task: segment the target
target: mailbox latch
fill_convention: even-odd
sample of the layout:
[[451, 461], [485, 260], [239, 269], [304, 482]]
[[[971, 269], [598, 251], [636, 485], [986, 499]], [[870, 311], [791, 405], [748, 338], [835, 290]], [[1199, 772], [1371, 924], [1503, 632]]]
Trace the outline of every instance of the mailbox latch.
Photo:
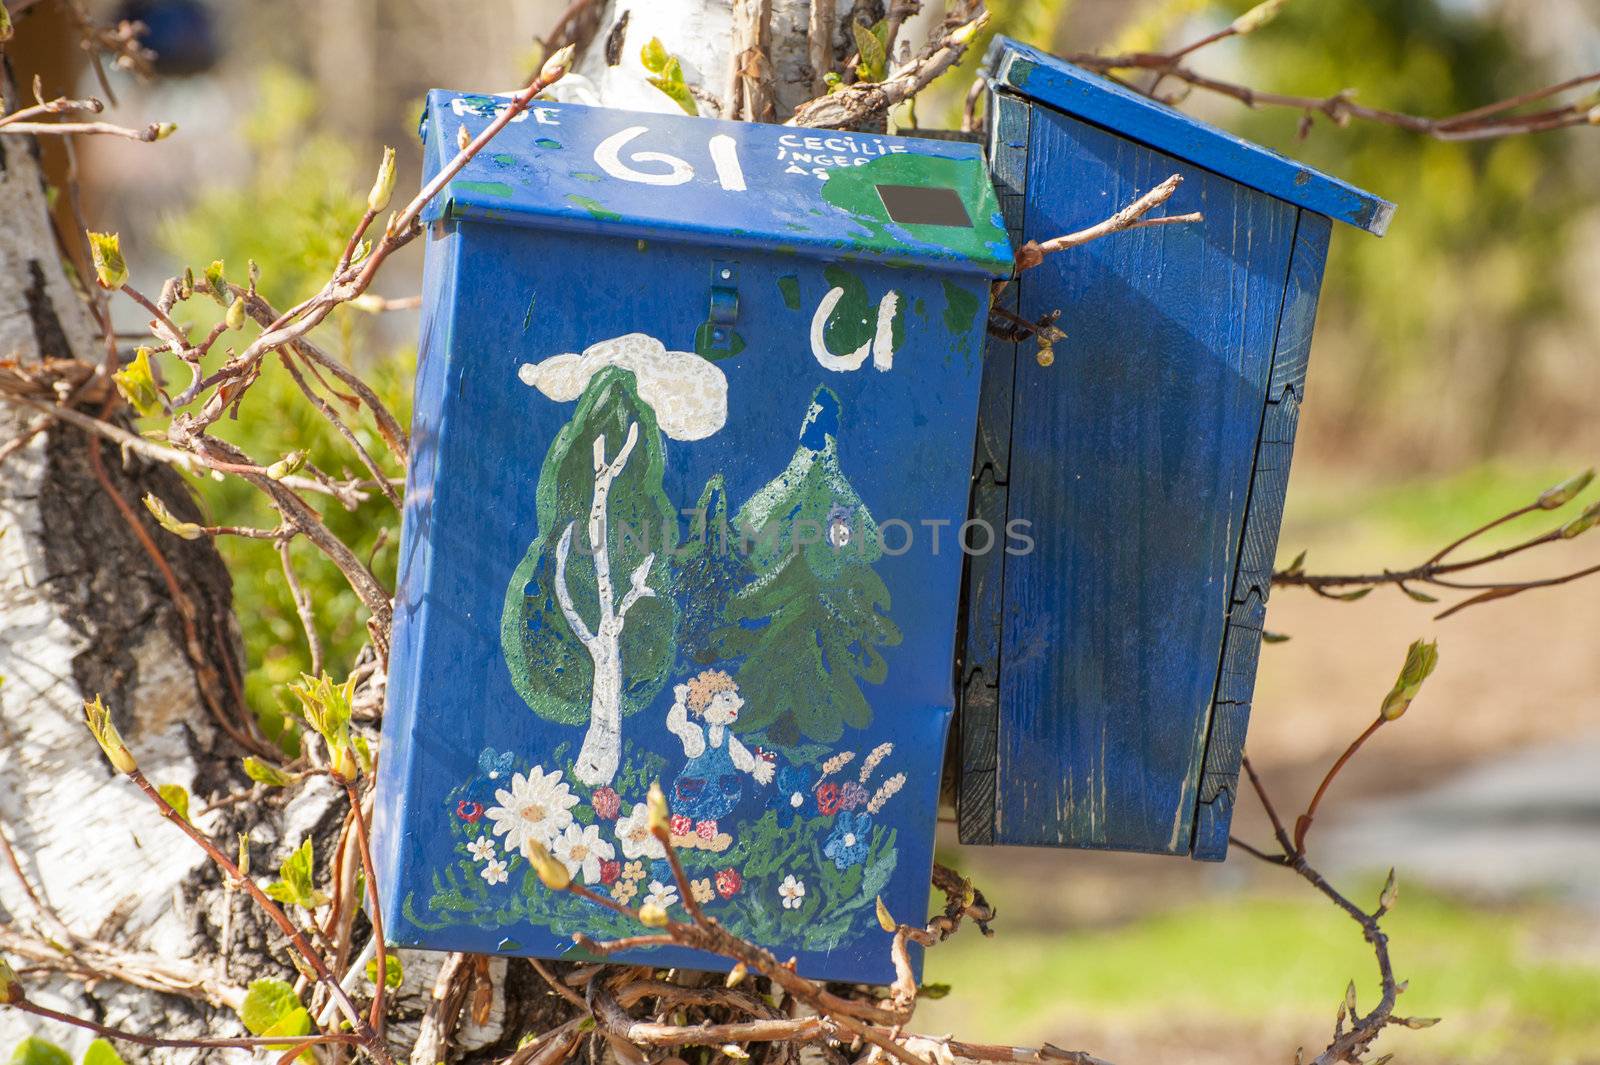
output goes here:
[[712, 264], [712, 274], [707, 321], [703, 329], [705, 333], [704, 344], [705, 353], [714, 357], [735, 354], [736, 334], [732, 327], [738, 319], [739, 299], [737, 290], [738, 264], [732, 261], [714, 260]]

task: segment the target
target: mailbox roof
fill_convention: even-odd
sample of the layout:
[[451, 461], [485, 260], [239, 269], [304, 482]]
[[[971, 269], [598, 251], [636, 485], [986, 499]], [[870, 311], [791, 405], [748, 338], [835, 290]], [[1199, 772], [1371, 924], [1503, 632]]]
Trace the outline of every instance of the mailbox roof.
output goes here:
[[1216, 173], [1290, 203], [1381, 236], [1395, 211], [1392, 203], [1264, 147], [1207, 124], [1093, 73], [1009, 38], [996, 37], [984, 63], [990, 83]]
[[[445, 216], [603, 235], [679, 241], [835, 259], [866, 260], [996, 276], [1010, 275], [1014, 260], [979, 144], [732, 122], [541, 101], [507, 126], [435, 197], [423, 216], [430, 221]], [[504, 97], [433, 90], [422, 123], [427, 177], [439, 173], [457, 154], [458, 126], [476, 136], [508, 102]]]

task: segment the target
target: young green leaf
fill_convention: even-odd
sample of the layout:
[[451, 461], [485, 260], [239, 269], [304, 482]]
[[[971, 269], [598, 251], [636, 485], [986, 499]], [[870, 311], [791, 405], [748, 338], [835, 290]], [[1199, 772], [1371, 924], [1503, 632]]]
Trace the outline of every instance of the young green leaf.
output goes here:
[[266, 892], [272, 898], [282, 903], [313, 909], [328, 902], [329, 896], [316, 888], [314, 877], [314, 858], [312, 841], [309, 837], [279, 866], [280, 879], [267, 887]]
[[356, 680], [350, 677], [342, 684], [335, 685], [325, 673], [315, 678], [303, 673], [300, 680], [289, 685], [289, 689], [299, 702], [304, 719], [322, 738], [327, 747], [331, 769], [343, 779], [353, 779], [359, 770], [351, 745], [349, 727]]
[[151, 353], [149, 348], [141, 346], [136, 349], [135, 356], [126, 366], [113, 373], [113, 380], [120, 394], [145, 418], [162, 414], [162, 393], [155, 379], [150, 357]]
[[243, 768], [246, 774], [252, 780], [273, 787], [284, 787], [292, 783], [294, 778], [275, 766], [255, 756], [247, 756], [243, 761]]
[[675, 57], [668, 57], [660, 74], [646, 79], [654, 86], [671, 98], [689, 115], [698, 115], [698, 105], [684, 78], [679, 60]]
[[362, 773], [370, 774], [374, 768], [374, 758], [371, 746], [365, 736], [355, 733], [352, 737], [352, 742], [355, 752], [357, 763]]
[[137, 769], [137, 762], [124, 742], [100, 696], [98, 694], [93, 701], [85, 701], [83, 705], [87, 726], [107, 757], [119, 772], [130, 773]]
[[29, 1036], [17, 1044], [10, 1059], [11, 1065], [72, 1065], [72, 1061], [65, 1051], [53, 1043], [36, 1036]]
[[664, 72], [671, 57], [664, 45], [658, 37], [653, 37], [641, 48], [641, 61], [646, 70], [654, 74], [660, 74]]
[[887, 55], [883, 40], [870, 28], [861, 22], [854, 22], [851, 27], [859, 57], [857, 72], [858, 76], [865, 81], [875, 82], [883, 80], [887, 72]]
[[1384, 720], [1393, 721], [1402, 716], [1421, 689], [1423, 683], [1436, 667], [1438, 660], [1437, 641], [1428, 642], [1417, 640], [1411, 644], [1401, 671], [1394, 685], [1382, 703], [1380, 713]]
[[119, 234], [88, 231], [87, 235], [90, 245], [91, 255], [97, 278], [102, 287], [113, 290], [120, 289], [127, 281], [127, 267], [121, 251]]
[[8, 41], [15, 35], [11, 18], [3, 3], [0, 3], [0, 42]]
[[147, 493], [142, 500], [147, 510], [153, 515], [160, 526], [168, 532], [187, 540], [200, 539], [204, 534], [202, 527], [196, 523], [182, 521], [173, 514], [163, 501], [152, 493]]
[[184, 821], [189, 822], [190, 797], [188, 792], [182, 785], [169, 783], [160, 785], [157, 790], [160, 795]]
[[98, 1038], [91, 1042], [84, 1052], [80, 1065], [126, 1065], [125, 1061], [118, 1053], [110, 1042], [104, 1039]]
[[238, 1011], [241, 1021], [249, 1032], [258, 1036], [280, 1036], [295, 1037], [307, 1035], [311, 1030], [311, 1017], [296, 995], [291, 985], [279, 979], [261, 979], [250, 983], [245, 999]]
[[[399, 988], [403, 980], [403, 969], [401, 959], [395, 954], [389, 951], [385, 958], [385, 969], [386, 973], [385, 986], [391, 990]], [[375, 957], [366, 964], [366, 977], [369, 982], [376, 982], [377, 964]]]
[[205, 270], [204, 275], [208, 292], [222, 307], [226, 308], [230, 306], [231, 300], [231, 294], [224, 275], [224, 264], [222, 260], [213, 260]]

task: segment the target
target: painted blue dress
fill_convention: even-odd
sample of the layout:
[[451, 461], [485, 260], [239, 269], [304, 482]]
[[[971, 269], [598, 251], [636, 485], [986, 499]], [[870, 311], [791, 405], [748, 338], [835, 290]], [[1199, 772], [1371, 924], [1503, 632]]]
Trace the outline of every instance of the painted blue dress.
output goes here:
[[728, 815], [738, 803], [742, 793], [741, 774], [737, 771], [727, 750], [726, 733], [721, 744], [711, 746], [708, 738], [706, 749], [683, 767], [673, 783], [672, 812], [697, 821], [716, 821]]

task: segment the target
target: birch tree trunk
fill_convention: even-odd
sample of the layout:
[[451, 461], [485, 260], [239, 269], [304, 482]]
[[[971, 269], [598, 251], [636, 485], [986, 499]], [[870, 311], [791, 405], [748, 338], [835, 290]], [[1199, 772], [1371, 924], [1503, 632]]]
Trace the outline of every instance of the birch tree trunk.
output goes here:
[[[680, 107], [646, 80], [647, 74], [640, 59], [641, 48], [652, 38], [658, 38], [683, 66], [685, 78], [699, 101], [701, 113], [714, 117], [746, 117], [730, 113], [727, 105], [736, 52], [735, 41], [764, 40], [769, 50], [765, 73], [774, 109], [771, 120], [782, 121], [815, 92], [821, 74], [813, 65], [810, 27], [814, 5], [821, 20], [817, 40], [827, 33], [830, 54], [843, 47], [847, 22], [859, 6], [868, 22], [882, 15], [882, 3], [853, 4], [850, 0], [602, 0], [597, 31], [574, 69], [593, 84], [601, 104], [634, 110], [676, 112]], [[766, 20], [765, 34], [742, 32]]]
[[[228, 776], [222, 760], [234, 751], [202, 704], [194, 650], [215, 679], [238, 667], [227, 574], [211, 545], [169, 537], [147, 518], [139, 498], [153, 491], [187, 521], [199, 516], [178, 476], [100, 445], [96, 459], [85, 434], [62, 425], [36, 433], [0, 465], [0, 773], [0, 820], [40, 906], [8, 865], [0, 865], [0, 945], [21, 965], [36, 964], [39, 939], [72, 937], [113, 940], [169, 961], [208, 990], [192, 996], [162, 996], [109, 981], [90, 989], [80, 981], [29, 974], [30, 994], [46, 1004], [138, 1029], [161, 1027], [196, 1033], [213, 1026], [212, 1015], [233, 993], [206, 940], [218, 919], [210, 870], [107, 764], [83, 724], [82, 701], [101, 693], [154, 779], [206, 795]], [[35, 146], [25, 137], [0, 137], [0, 353], [40, 379], [47, 400], [56, 360], [99, 358], [98, 330], [63, 272], [49, 221]], [[192, 608], [187, 620], [177, 611], [168, 584], [125, 516], [131, 514], [159, 549]], [[0, 445], [37, 428], [32, 410], [0, 403]], [[0, 1048], [40, 1027], [15, 1010], [0, 1012]], [[52, 1040], [82, 1049], [82, 1032], [50, 1030]], [[118, 497], [114, 500], [95, 473], [97, 463]]]

